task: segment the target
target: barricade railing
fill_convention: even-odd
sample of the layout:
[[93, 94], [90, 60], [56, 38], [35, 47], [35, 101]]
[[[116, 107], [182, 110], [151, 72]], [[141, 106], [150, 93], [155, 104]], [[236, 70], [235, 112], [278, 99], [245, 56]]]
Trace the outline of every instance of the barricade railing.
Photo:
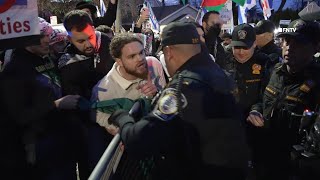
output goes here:
[[[110, 143], [105, 151], [94, 169], [89, 178], [89, 180], [112, 180], [112, 177], [115, 173], [122, 156], [123, 152], [123, 149], [120, 136], [119, 134], [116, 134]], [[129, 115], [133, 116], [136, 113], [140, 110], [141, 104], [137, 101], [133, 106], [129, 112]]]
[[120, 135], [116, 134], [103, 154], [98, 163], [91, 174], [89, 178], [89, 180], [111, 180], [113, 175], [115, 174], [117, 167], [121, 158], [123, 152], [123, 148], [121, 148]]

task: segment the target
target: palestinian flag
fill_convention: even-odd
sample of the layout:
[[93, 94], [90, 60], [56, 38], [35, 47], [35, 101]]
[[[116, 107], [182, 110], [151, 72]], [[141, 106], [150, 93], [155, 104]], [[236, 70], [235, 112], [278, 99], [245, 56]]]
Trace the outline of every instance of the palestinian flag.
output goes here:
[[[203, 0], [201, 4], [201, 7], [205, 8], [208, 11], [219, 11], [223, 8], [225, 3], [226, 3], [227, 0]], [[234, 0], [232, 1], [242, 6], [244, 5], [246, 0]]]
[[206, 9], [208, 11], [220, 11], [222, 7], [223, 7], [227, 0], [203, 0], [201, 6], [202, 7]]

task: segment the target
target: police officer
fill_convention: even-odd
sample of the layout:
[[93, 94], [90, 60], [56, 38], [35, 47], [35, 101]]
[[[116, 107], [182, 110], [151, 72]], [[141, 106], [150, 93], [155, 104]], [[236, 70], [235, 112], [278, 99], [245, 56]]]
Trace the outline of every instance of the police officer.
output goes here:
[[[263, 102], [263, 118], [251, 115], [250, 122], [256, 121], [263, 126], [271, 130], [272, 133], [267, 143], [272, 142], [269, 154], [267, 154], [269, 161], [267, 161], [268, 173], [265, 179], [288, 179], [293, 170], [290, 167], [290, 152], [294, 144], [298, 143], [298, 132], [301, 115], [305, 109], [314, 110], [319, 104], [320, 86], [320, 64], [314, 60], [314, 54], [319, 50], [320, 44], [320, 25], [315, 22], [308, 23], [299, 19], [290, 23], [288, 28], [296, 28], [294, 32], [286, 32], [279, 35], [284, 41], [282, 48], [283, 63], [277, 64], [271, 76], [270, 81], [265, 90]], [[303, 177], [300, 179], [309, 179], [312, 177], [319, 180], [319, 177], [312, 173], [317, 171], [311, 171], [308, 173], [309, 177]]]
[[[231, 76], [236, 82], [237, 87], [234, 95], [237, 97], [239, 107], [241, 108], [242, 118], [244, 123], [249, 113], [256, 113], [260, 110], [258, 106], [254, 105], [262, 99], [262, 93], [268, 81], [268, 74], [266, 69], [266, 65], [269, 60], [268, 56], [260, 52], [255, 51], [256, 47], [256, 36], [254, 28], [248, 24], [242, 24], [235, 27], [232, 36], [232, 40], [231, 44], [233, 52], [233, 65], [231, 70], [228, 71], [233, 75]], [[260, 164], [261, 160], [264, 156], [264, 145], [260, 143], [262, 139], [266, 136], [264, 130], [251, 125], [252, 124], [247, 124], [247, 135], [248, 141], [251, 151], [251, 162], [253, 162], [254, 169], [254, 174], [258, 175], [258, 170], [260, 173]], [[257, 124], [258, 127], [261, 124]]]
[[259, 94], [261, 91], [264, 84], [266, 84], [267, 79], [266, 74], [266, 64], [269, 60], [268, 56], [262, 53], [255, 51], [256, 45], [256, 35], [254, 29], [251, 25], [247, 24], [242, 24], [235, 27], [232, 36], [232, 40], [231, 44], [233, 51], [233, 63], [231, 67], [228, 71], [236, 82], [237, 85], [236, 96], [238, 98], [238, 102], [242, 110], [243, 115], [247, 115], [252, 109], [251, 106], [257, 102], [259, 98]]
[[274, 32], [276, 27], [275, 26], [273, 22], [269, 20], [261, 20], [256, 24], [255, 28], [256, 36], [256, 41], [258, 49], [263, 53], [267, 54], [270, 58], [270, 60], [268, 63], [269, 68], [270, 72], [271, 73], [275, 64], [279, 62], [282, 55], [281, 50], [274, 42]]
[[165, 59], [170, 76], [172, 76], [172, 80], [164, 91], [158, 94], [158, 99], [154, 98], [154, 109], [146, 116], [136, 123], [132, 117], [128, 116], [126, 112], [115, 111], [109, 119], [109, 122], [119, 126], [122, 140], [128, 153], [140, 154], [153, 154], [157, 160], [153, 178], [158, 179], [244, 179], [244, 174], [243, 170], [246, 166], [246, 149], [245, 140], [240, 121], [237, 118], [238, 114], [234, 99], [231, 93], [232, 84], [221, 69], [211, 60], [209, 54], [201, 52], [199, 36], [195, 27], [191, 23], [175, 22], [165, 26], [162, 35], [162, 45]]

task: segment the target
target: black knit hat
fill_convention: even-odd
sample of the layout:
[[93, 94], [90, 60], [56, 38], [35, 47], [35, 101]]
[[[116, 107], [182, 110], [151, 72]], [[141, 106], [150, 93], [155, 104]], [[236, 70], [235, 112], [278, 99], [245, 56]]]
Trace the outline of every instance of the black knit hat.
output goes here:
[[80, 1], [80, 2], [76, 4], [76, 8], [74, 9], [81, 10], [85, 8], [88, 8], [93, 16], [93, 14], [96, 14], [97, 10], [96, 6], [91, 2], [85, 1]]

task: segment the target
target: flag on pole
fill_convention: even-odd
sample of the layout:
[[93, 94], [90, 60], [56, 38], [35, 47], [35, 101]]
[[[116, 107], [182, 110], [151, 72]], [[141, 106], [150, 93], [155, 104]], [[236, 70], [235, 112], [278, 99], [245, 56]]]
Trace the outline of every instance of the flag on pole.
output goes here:
[[271, 9], [269, 5], [269, 1], [267, 0], [261, 0], [261, 2], [263, 13], [265, 20], [267, 20], [271, 15]]
[[152, 9], [152, 7], [151, 7], [149, 2], [147, 2], [147, 6], [149, 10], [149, 22], [151, 23], [152, 27], [152, 29], [158, 31], [159, 33], [160, 29], [160, 26]]
[[254, 7], [256, 4], [256, 0], [246, 0], [244, 5], [242, 6], [237, 7], [239, 8], [238, 11], [238, 24], [240, 24], [247, 23], [247, 19], [246, 15], [247, 11]]
[[244, 5], [246, 1], [247, 0], [234, 0], [232, 1], [241, 6], [245, 6]]
[[[206, 9], [208, 10], [206, 11], [219, 11], [224, 7], [226, 2], [228, 1], [226, 0], [203, 0], [201, 4], [201, 7], [205, 8]], [[234, 0], [232, 1], [242, 6], [245, 4], [245, 0]]]
[[97, 17], [101, 17], [100, 11], [98, 6], [96, 4], [96, 9]]
[[103, 16], [104, 16], [104, 15], [106, 12], [106, 8], [105, 4], [103, 0], [100, 0], [100, 15]]
[[226, 2], [226, 0], [203, 0], [201, 4], [201, 7], [206, 9], [208, 11], [220, 11]]

